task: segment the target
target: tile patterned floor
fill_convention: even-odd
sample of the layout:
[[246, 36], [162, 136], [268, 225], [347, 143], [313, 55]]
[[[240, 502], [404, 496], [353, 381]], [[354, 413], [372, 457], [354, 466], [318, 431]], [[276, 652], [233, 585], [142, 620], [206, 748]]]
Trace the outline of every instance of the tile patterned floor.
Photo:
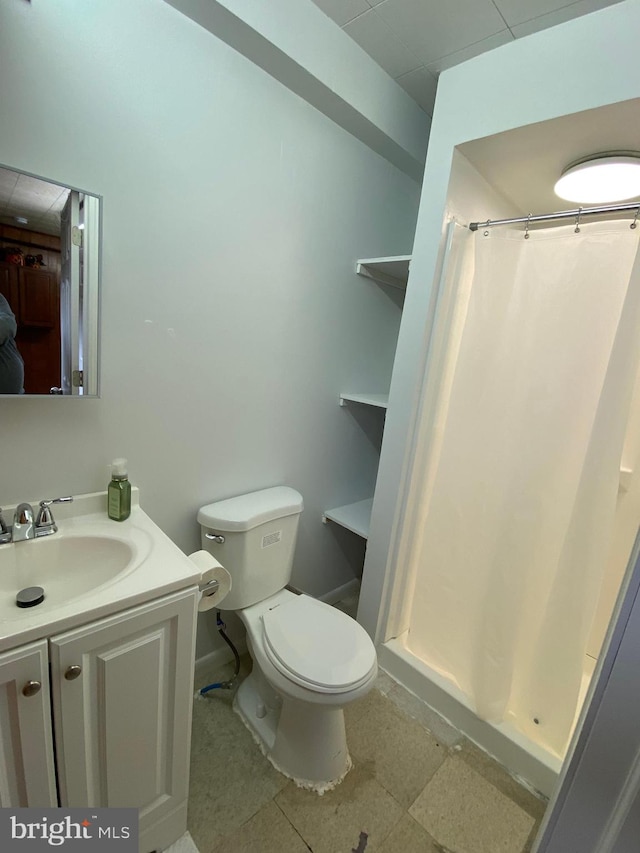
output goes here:
[[[189, 829], [200, 853], [396, 853], [525, 853], [529, 851], [546, 804], [521, 787], [498, 765], [406, 690], [381, 672], [374, 690], [346, 710], [347, 737], [354, 766], [341, 785], [323, 796], [300, 789], [274, 769], [259, 751], [247, 729], [231, 709], [232, 691], [216, 690], [194, 701]], [[212, 681], [230, 677], [230, 666], [205, 674]], [[249, 670], [250, 660], [243, 658], [243, 675]]]

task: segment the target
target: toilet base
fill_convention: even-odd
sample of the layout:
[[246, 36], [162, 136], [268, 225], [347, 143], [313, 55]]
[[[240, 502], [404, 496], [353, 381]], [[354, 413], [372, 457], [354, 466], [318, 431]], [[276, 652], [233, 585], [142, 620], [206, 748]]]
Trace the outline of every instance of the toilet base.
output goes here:
[[233, 707], [254, 737], [263, 753], [277, 770], [293, 780], [300, 787], [310, 789], [322, 794], [339, 784], [352, 766], [347, 747], [343, 708], [313, 704], [279, 696], [268, 684], [254, 664], [254, 670], [241, 684], [234, 698]]

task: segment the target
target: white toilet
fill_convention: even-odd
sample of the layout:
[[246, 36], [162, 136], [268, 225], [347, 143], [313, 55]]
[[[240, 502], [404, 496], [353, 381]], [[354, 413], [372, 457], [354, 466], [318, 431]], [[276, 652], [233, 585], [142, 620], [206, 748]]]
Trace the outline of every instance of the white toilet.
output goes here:
[[376, 650], [364, 629], [346, 614], [308, 596], [295, 594], [285, 588], [291, 574], [299, 517], [303, 507], [302, 495], [290, 487], [275, 487], [206, 505], [197, 512], [202, 529], [202, 544], [232, 575], [232, 589], [222, 603], [225, 610], [237, 610], [246, 628], [253, 669], [237, 690], [234, 706], [273, 765], [300, 785], [322, 792], [336, 786], [352, 766], [346, 744], [343, 706], [365, 695], [372, 688], [377, 672]]

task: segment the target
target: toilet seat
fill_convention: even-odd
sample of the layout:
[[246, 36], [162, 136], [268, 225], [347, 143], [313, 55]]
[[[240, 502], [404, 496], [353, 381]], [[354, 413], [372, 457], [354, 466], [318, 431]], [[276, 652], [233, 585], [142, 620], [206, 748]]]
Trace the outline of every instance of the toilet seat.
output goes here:
[[264, 648], [268, 658], [279, 671], [293, 682], [316, 692], [339, 693], [355, 689], [367, 680], [376, 666], [375, 648], [368, 635], [360, 625], [341, 611], [303, 594], [295, 597], [266, 611], [262, 616]]

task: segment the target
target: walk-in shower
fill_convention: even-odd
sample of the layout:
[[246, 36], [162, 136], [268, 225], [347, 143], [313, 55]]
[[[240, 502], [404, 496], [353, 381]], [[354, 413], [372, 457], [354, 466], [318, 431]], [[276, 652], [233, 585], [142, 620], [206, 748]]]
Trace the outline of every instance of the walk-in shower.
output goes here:
[[[606, 625], [612, 608], [611, 595], [602, 596], [611, 570], [618, 586], [625, 566], [609, 567], [622, 499], [620, 473], [636, 388], [640, 350], [640, 286], [639, 231], [633, 219], [603, 220], [576, 210], [567, 225], [558, 217], [538, 225], [531, 216], [500, 225], [481, 223], [476, 231], [451, 223], [418, 433], [422, 445], [412, 472], [414, 500], [406, 568], [399, 578], [408, 628], [381, 648], [382, 665], [537, 787], [549, 792], [564, 755], [604, 636], [594, 636], [594, 624]], [[521, 757], [513, 762], [506, 755], [511, 744]]]

